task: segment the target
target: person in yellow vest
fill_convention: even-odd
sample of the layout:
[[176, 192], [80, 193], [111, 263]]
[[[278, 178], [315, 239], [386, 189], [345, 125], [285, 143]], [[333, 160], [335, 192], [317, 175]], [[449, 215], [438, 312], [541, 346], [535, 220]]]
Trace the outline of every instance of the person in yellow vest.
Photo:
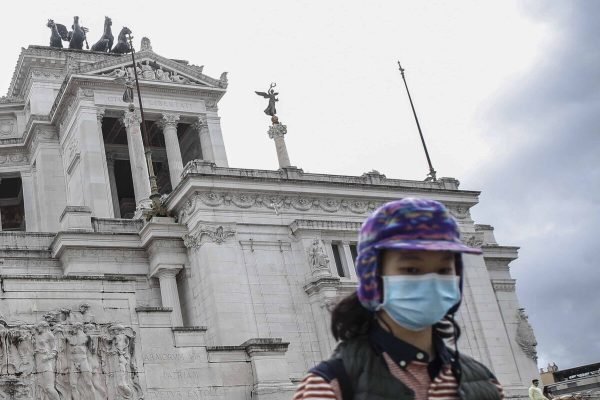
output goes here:
[[533, 381], [532, 379], [532, 384], [529, 389], [529, 398], [532, 400], [549, 400], [548, 398], [543, 395], [542, 391], [539, 387], [539, 381], [538, 379], [534, 379]]

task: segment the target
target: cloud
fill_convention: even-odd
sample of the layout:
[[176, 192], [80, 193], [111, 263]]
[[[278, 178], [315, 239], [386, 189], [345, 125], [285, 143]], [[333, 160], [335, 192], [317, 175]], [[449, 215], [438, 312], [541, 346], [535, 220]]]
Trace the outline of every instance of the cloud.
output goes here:
[[499, 98], [482, 111], [482, 129], [492, 148], [492, 156], [482, 168], [470, 174], [465, 180], [470, 186], [483, 188], [481, 204], [474, 212], [478, 221], [494, 224], [500, 243], [521, 246], [520, 257], [512, 266], [512, 274], [518, 281], [518, 294], [522, 305], [527, 309], [539, 342], [540, 366], [554, 361], [562, 368], [597, 362], [599, 351], [591, 351], [590, 346], [598, 346], [597, 333], [600, 329], [599, 262], [597, 257], [598, 229], [600, 222], [600, 50], [595, 38], [600, 37], [600, 25], [595, 21], [600, 12], [600, 2], [575, 1], [571, 2], [531, 2], [523, 10], [535, 23], [546, 24], [555, 32], [547, 50], [530, 71], [507, 82]]

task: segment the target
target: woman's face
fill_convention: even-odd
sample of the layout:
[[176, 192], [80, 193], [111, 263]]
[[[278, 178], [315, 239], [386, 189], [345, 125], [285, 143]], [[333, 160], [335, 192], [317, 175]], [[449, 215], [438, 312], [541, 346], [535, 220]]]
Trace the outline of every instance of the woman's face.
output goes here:
[[442, 251], [414, 251], [396, 250], [388, 249], [383, 252], [382, 259], [382, 275], [403, 275], [416, 276], [431, 273], [436, 273], [442, 275], [456, 275], [455, 261], [455, 257], [454, 253]]

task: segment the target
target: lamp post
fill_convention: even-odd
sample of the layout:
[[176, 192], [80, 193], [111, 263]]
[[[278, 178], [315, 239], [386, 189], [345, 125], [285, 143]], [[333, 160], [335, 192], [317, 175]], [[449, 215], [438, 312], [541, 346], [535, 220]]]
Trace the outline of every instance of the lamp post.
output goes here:
[[[151, 193], [150, 198], [152, 202], [153, 212], [158, 213], [161, 208], [160, 200], [160, 195], [158, 191], [157, 183], [152, 161], [152, 157], [149, 138], [145, 122], [143, 106], [135, 60], [135, 52], [132, 41], [133, 37], [129, 33], [128, 38], [131, 51], [134, 75], [138, 98], [139, 107], [142, 121], [141, 126], [143, 142], [149, 177]], [[133, 98], [132, 93], [130, 93], [130, 111], [134, 111]], [[129, 86], [126, 90], [126, 94], [124, 97], [124, 101], [128, 94], [128, 90], [131, 91]]]

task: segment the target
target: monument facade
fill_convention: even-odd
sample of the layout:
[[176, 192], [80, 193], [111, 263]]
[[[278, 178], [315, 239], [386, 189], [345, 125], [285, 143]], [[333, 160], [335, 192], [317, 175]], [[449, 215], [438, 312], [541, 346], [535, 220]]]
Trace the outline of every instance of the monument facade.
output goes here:
[[[458, 317], [463, 330], [459, 348], [489, 366], [504, 386], [508, 398], [526, 398], [528, 382], [537, 375], [535, 338], [517, 298], [508, 265], [517, 258], [518, 248], [496, 244], [491, 226], [474, 223], [468, 210], [478, 203], [479, 192], [459, 189], [459, 182], [451, 177], [425, 182], [388, 178], [374, 170], [359, 176], [312, 174], [290, 165], [287, 152], [278, 170], [229, 168], [217, 106], [228, 86], [226, 72], [216, 79], [203, 74], [203, 67], [158, 55], [145, 38], [134, 67], [128, 54], [29, 45], [21, 51], [7, 97], [0, 99], [0, 397], [8, 399], [240, 399], [281, 400], [291, 398], [296, 384], [310, 367], [329, 356], [335, 345], [329, 331], [329, 306], [340, 296], [351, 293], [357, 284], [353, 266], [359, 225], [379, 204], [406, 196], [434, 198], [446, 204], [459, 222], [467, 244], [483, 247], [483, 256], [466, 255], [465, 298]], [[158, 188], [168, 215], [145, 218], [150, 189], [139, 112], [124, 102], [122, 78], [130, 77], [137, 67]], [[282, 141], [286, 126], [277, 126], [276, 136]]]

